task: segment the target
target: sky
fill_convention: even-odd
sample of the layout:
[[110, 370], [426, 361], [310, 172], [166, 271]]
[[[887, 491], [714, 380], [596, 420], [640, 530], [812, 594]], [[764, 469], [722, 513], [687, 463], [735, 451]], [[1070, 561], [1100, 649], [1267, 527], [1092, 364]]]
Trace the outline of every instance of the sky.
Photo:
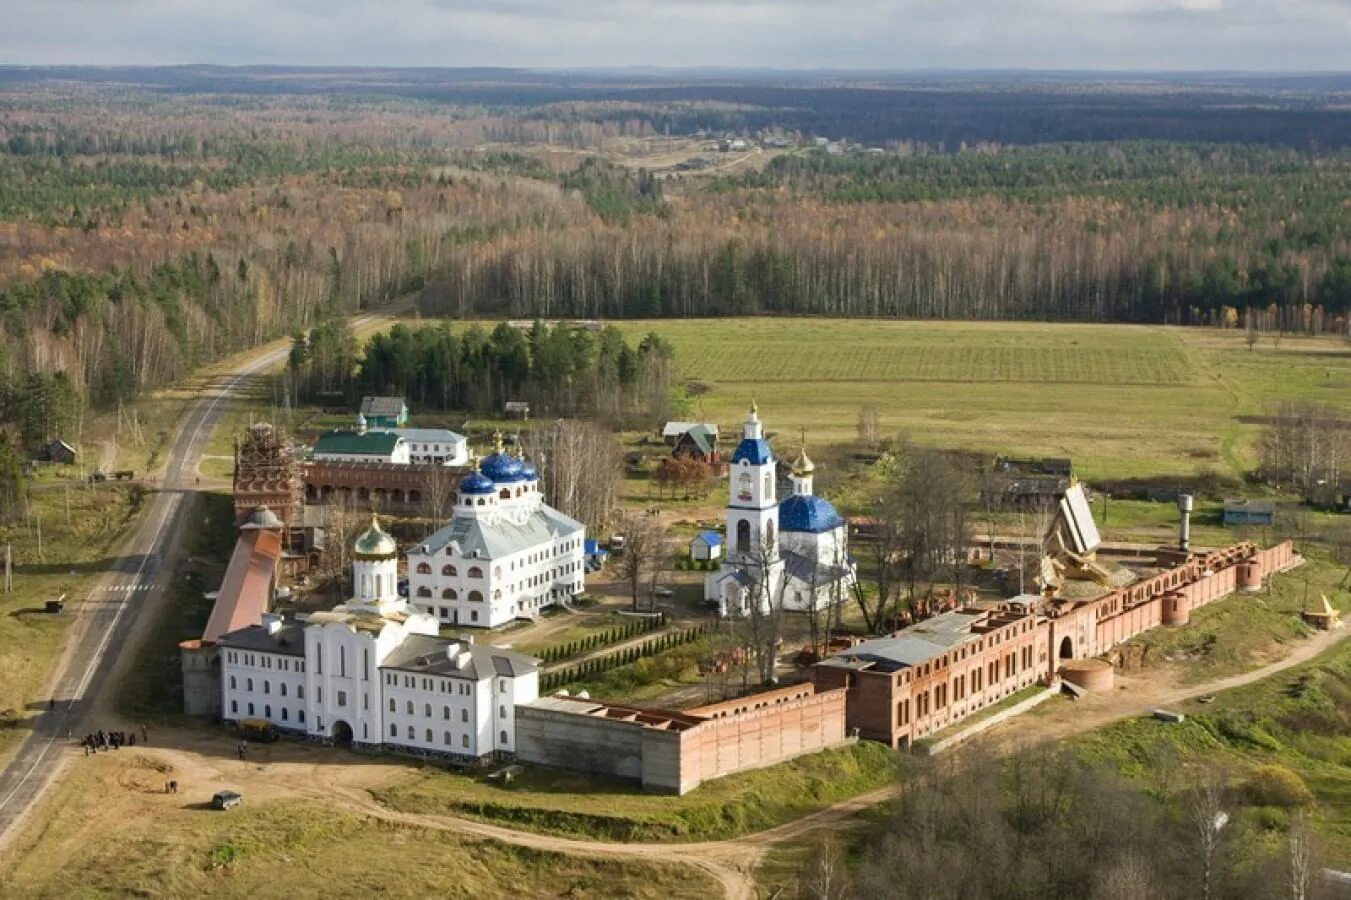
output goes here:
[[772, 0], [340, 0], [0, 0], [0, 64], [250, 64], [415, 66], [623, 67], [627, 66], [882, 69], [948, 68], [1011, 69], [1334, 71], [1351, 70], [1351, 0]]

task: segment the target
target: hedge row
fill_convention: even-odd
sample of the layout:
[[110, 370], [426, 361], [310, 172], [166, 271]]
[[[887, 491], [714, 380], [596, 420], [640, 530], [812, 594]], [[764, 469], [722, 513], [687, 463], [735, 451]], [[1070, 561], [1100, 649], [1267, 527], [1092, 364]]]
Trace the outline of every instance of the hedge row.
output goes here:
[[566, 659], [661, 628], [667, 623], [665, 613], [660, 613], [656, 616], [636, 617], [622, 625], [603, 632], [597, 632], [581, 639], [552, 646], [545, 649], [537, 655], [546, 664]]
[[541, 678], [541, 692], [547, 694], [574, 682], [593, 678], [618, 667], [634, 663], [641, 659], [656, 655], [674, 647], [693, 642], [713, 630], [715, 624], [710, 622], [690, 628], [669, 632], [639, 644], [602, 657], [594, 658], [560, 670], [543, 674]]

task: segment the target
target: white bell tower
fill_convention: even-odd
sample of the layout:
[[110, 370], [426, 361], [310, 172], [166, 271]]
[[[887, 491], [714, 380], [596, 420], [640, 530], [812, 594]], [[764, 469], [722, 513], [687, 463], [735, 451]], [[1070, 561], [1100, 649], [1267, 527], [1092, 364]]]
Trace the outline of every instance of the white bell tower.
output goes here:
[[743, 427], [743, 437], [734, 453], [729, 466], [729, 496], [727, 522], [728, 558], [743, 565], [768, 560], [772, 565], [778, 562], [777, 526], [778, 508], [775, 458], [763, 436], [763, 427], [754, 401]]

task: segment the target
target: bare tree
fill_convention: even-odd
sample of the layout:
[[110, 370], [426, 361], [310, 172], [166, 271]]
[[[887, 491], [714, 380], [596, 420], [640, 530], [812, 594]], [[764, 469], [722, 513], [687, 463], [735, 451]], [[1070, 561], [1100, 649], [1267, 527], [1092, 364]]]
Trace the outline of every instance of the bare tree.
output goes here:
[[860, 409], [857, 421], [857, 431], [859, 439], [866, 445], [870, 447], [876, 446], [880, 437], [880, 417], [877, 407], [872, 404], [865, 404]]
[[849, 895], [849, 874], [843, 852], [837, 842], [829, 834], [808, 856], [799, 880], [798, 895], [801, 900], [842, 900]]
[[560, 420], [551, 425], [535, 428], [525, 439], [529, 454], [540, 473], [547, 501], [553, 506], [584, 523], [591, 533], [601, 533], [608, 525], [618, 501], [618, 485], [621, 469], [620, 452], [612, 432], [597, 423], [585, 420]]
[[761, 683], [767, 685], [775, 683], [777, 679], [775, 673], [782, 621], [784, 596], [787, 585], [775, 540], [771, 535], [738, 552], [734, 565], [744, 577], [745, 607], [740, 611], [746, 625], [747, 640]]
[[438, 528], [445, 524], [448, 510], [455, 495], [459, 479], [458, 471], [454, 467], [437, 465], [429, 469], [423, 481], [423, 488], [421, 497], [423, 514], [433, 522], [433, 527]]
[[625, 539], [624, 550], [618, 561], [619, 570], [630, 589], [632, 610], [639, 611], [641, 592], [645, 585], [648, 589], [648, 604], [650, 609], [656, 579], [662, 569], [661, 563], [667, 551], [667, 533], [659, 518], [631, 512], [621, 518], [619, 526]]
[[1244, 338], [1246, 346], [1250, 352], [1253, 350], [1258, 342], [1260, 335], [1255, 311], [1250, 307], [1245, 310], [1245, 334]]
[[1306, 900], [1312, 888], [1317, 869], [1313, 844], [1313, 837], [1306, 813], [1301, 810], [1296, 813], [1291, 822], [1288, 834], [1289, 886], [1291, 900]]
[[1205, 770], [1192, 790], [1189, 799], [1189, 813], [1197, 841], [1197, 859], [1201, 867], [1201, 900], [1210, 900], [1215, 894], [1216, 871], [1223, 832], [1229, 821], [1229, 814], [1223, 809], [1224, 787], [1222, 777], [1215, 770]]

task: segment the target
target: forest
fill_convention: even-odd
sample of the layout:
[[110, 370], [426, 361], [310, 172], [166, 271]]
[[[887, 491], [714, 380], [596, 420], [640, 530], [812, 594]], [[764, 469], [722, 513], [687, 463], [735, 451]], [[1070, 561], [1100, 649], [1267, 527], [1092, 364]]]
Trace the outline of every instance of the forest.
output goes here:
[[[1351, 87], [1334, 79], [1162, 81], [1145, 89], [1106, 77], [1078, 84], [1013, 78], [994, 95], [984, 81], [884, 79], [868, 87], [748, 75], [743, 83], [438, 70], [410, 73], [205, 68], [174, 70], [0, 70], [0, 418], [25, 452], [67, 428], [81, 405], [114, 406], [225, 354], [286, 335], [319, 336], [317, 383], [361, 377], [355, 356], [324, 345], [325, 331], [353, 312], [397, 302], [434, 316], [533, 319], [764, 314], [1207, 324], [1279, 331], [1345, 332], [1351, 304], [1351, 116], [1344, 101]], [[471, 409], [520, 392], [551, 409], [567, 406], [535, 374], [514, 383], [499, 372], [436, 388], [448, 402]], [[736, 133], [756, 146], [741, 164], [692, 175], [672, 163], [707, 153], [710, 139]]]

